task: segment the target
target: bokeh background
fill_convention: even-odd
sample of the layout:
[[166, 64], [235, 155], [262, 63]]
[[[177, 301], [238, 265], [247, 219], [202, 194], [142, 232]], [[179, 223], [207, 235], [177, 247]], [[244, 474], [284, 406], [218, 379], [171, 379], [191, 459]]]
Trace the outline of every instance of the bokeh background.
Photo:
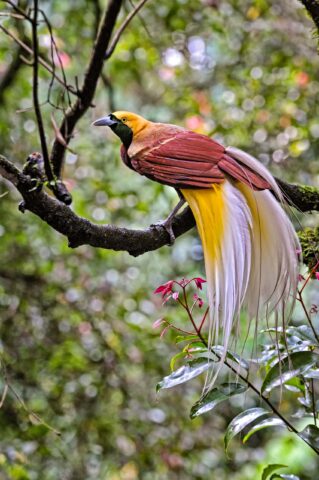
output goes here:
[[[156, 395], [155, 384], [169, 372], [169, 358], [179, 351], [170, 332], [162, 339], [151, 324], [166, 313], [173, 321], [179, 313], [172, 307], [164, 310], [152, 291], [161, 283], [173, 278], [204, 275], [201, 248], [195, 229], [177, 240], [175, 245], [138, 257], [83, 246], [75, 250], [68, 249], [66, 240], [30, 213], [21, 214], [17, 209], [19, 195], [7, 184], [0, 181], [0, 350], [9, 380], [19, 398], [10, 390], [0, 411], [0, 478], [40, 480], [109, 480], [220, 479], [247, 480], [259, 478], [263, 467], [269, 463], [289, 464], [289, 471], [305, 480], [317, 478], [318, 462], [311, 450], [295, 437], [281, 429], [259, 432], [244, 447], [238, 439], [234, 441], [227, 458], [223, 449], [223, 436], [227, 423], [245, 407], [259, 405], [258, 399], [247, 395], [223, 404], [210, 414], [191, 421], [188, 410], [201, 394], [202, 382], [198, 380]], [[66, 157], [64, 175], [74, 199], [72, 207], [78, 214], [98, 223], [109, 223], [130, 227], [144, 227], [165, 217], [178, 199], [174, 191], [138, 176], [120, 163], [118, 138], [103, 129], [90, 127], [93, 120], [111, 111], [123, 109], [137, 112], [153, 120], [175, 123], [209, 135], [221, 142], [247, 150], [283, 179], [319, 186], [318, 163], [319, 146], [318, 77], [319, 64], [312, 24], [299, 1], [149, 0], [122, 37], [112, 58], [105, 66], [105, 82], [100, 82], [92, 108], [79, 122]], [[83, 0], [52, 0], [39, 2], [50, 20], [68, 79], [81, 82], [96, 33], [97, 18], [108, 2]], [[30, 152], [40, 149], [32, 103], [32, 77], [30, 65], [22, 64], [8, 87], [0, 91], [0, 153], [21, 166]], [[41, 68], [40, 95], [48, 140], [51, 144], [55, 136], [51, 116], [59, 123], [62, 114], [46, 101], [50, 76]], [[13, 42], [0, 32], [0, 83], [18, 53]], [[0, 22], [21, 37], [29, 35], [28, 26], [20, 21], [0, 15]], [[50, 57], [50, 37], [44, 24], [39, 24], [40, 44], [42, 56]], [[293, 395], [281, 401], [281, 410], [287, 414], [296, 408]], [[303, 225], [315, 225], [319, 218], [314, 215], [297, 215]], [[54, 84], [51, 93], [52, 102], [61, 104], [61, 88]], [[132, 7], [128, 0], [119, 19], [119, 24]], [[314, 303], [318, 295], [314, 288], [308, 301]], [[40, 416], [51, 428], [38, 421], [31, 412]], [[9, 11], [10, 7], [1, 1], [1, 12]], [[3, 369], [0, 385], [4, 389], [5, 378]]]

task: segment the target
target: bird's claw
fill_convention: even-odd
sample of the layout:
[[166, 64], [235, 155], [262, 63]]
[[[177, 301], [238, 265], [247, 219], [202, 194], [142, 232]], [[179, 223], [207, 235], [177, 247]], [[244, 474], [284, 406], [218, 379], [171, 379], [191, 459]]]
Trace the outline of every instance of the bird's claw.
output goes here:
[[167, 220], [161, 221], [151, 224], [151, 228], [156, 228], [161, 227], [159, 228], [164, 228], [167, 233], [168, 233], [169, 237], [169, 245], [172, 246], [175, 242], [175, 237], [172, 226], [172, 219]]

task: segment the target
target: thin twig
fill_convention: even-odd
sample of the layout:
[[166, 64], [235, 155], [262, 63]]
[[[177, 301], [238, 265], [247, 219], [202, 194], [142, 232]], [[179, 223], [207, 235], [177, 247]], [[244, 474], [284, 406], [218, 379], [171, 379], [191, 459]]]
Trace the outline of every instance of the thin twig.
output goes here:
[[102, 11], [100, 5], [99, 0], [93, 0], [92, 3], [93, 3], [94, 11], [94, 16], [93, 35], [93, 39], [94, 41], [96, 37], [99, 29], [100, 20], [101, 20]]
[[38, 96], [38, 45], [37, 28], [38, 6], [38, 0], [34, 0], [34, 13], [32, 25], [32, 42], [34, 55], [33, 64], [33, 98], [34, 108], [36, 116], [42, 151], [45, 170], [46, 176], [50, 184], [54, 179], [50, 163], [43, 122]]
[[[142, 17], [142, 16], [139, 15], [138, 17], [140, 21], [140, 23], [141, 23], [149, 38], [152, 39], [152, 36], [146, 24], [146, 23]], [[135, 6], [133, 2], [131, 1], [133, 0], [129, 0], [130, 5], [131, 3], [132, 8], [135, 8]]]
[[[47, 16], [43, 10], [39, 10], [42, 15], [47, 27], [48, 28], [51, 42], [51, 61], [54, 73], [52, 76], [52, 81], [51, 79], [48, 95], [48, 99], [49, 103], [51, 103], [49, 99], [50, 97], [50, 92], [52, 88], [55, 75], [54, 54], [54, 50], [59, 63], [64, 83], [67, 84], [67, 79], [64, 68], [56, 42], [54, 37], [53, 32], [52, 26]], [[68, 104], [70, 108], [71, 106], [71, 102], [70, 95], [68, 90], [66, 90], [68, 98]]]
[[319, 265], [319, 259], [317, 262], [308, 275], [308, 276], [305, 282], [299, 292], [300, 296], [301, 295], [304, 289], [311, 278], [317, 269]]
[[[38, 63], [42, 65], [50, 74], [54, 76], [54, 78], [72, 94], [76, 96], [80, 96], [79, 95], [75, 88], [71, 85], [66, 84], [54, 71], [54, 68], [45, 60], [38, 54]], [[8, 36], [24, 49], [28, 53], [33, 56], [34, 54], [33, 49], [30, 47], [14, 34], [2, 25], [0, 23], [0, 29]]]
[[5, 17], [9, 17], [17, 19], [24, 19], [25, 17], [19, 14], [15, 14], [11, 12], [0, 12], [0, 16]]
[[10, 0], [1, 0], [3, 1], [11, 6], [13, 9], [14, 10], [25, 19], [29, 21], [32, 25], [32, 18], [22, 9], [12, 1]]
[[132, 11], [126, 18], [115, 34], [110, 44], [110, 45], [105, 54], [105, 59], [108, 59], [113, 53], [119, 40], [120, 40], [121, 36], [128, 25], [135, 16], [148, 0], [141, 0]]
[[201, 331], [201, 330], [207, 317], [207, 315], [209, 311], [209, 307], [207, 307], [207, 308], [201, 322], [198, 330], [199, 330], [200, 333]]
[[9, 388], [7, 383], [5, 383], [2, 395], [0, 402], [0, 409], [1, 409], [3, 405], [8, 392], [8, 390]]

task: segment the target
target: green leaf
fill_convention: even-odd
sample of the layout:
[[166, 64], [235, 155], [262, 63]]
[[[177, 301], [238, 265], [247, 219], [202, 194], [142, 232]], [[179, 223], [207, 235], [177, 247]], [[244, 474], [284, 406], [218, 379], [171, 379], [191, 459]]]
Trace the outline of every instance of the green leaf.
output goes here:
[[266, 467], [263, 469], [261, 480], [267, 480], [268, 477], [278, 469], [287, 468], [287, 465], [279, 464], [271, 464]]
[[190, 416], [192, 419], [209, 411], [213, 409], [219, 403], [226, 400], [232, 396], [242, 393], [247, 390], [247, 386], [237, 383], [224, 383], [219, 386], [214, 388], [208, 392], [197, 402], [193, 405], [191, 409]]
[[310, 369], [306, 374], [305, 372], [304, 377], [308, 379], [319, 379], [319, 369]]
[[[218, 361], [218, 359], [214, 352], [220, 356], [224, 355], [223, 354], [224, 348], [225, 347], [217, 345], [212, 347], [211, 352], [207, 350], [207, 348], [203, 351], [202, 352], [199, 350], [198, 354], [196, 353], [197, 358], [207, 358], [211, 359], [215, 361]], [[227, 350], [226, 354], [226, 358], [227, 358], [235, 362], [247, 370], [249, 369], [249, 365], [247, 361], [246, 361], [241, 357], [237, 354], [228, 350]]]
[[300, 478], [295, 475], [291, 474], [275, 474], [270, 477], [270, 480], [279, 479], [277, 478], [284, 480], [300, 480]]
[[[285, 388], [288, 390], [295, 392], [304, 392], [305, 390], [304, 382], [299, 378], [298, 377], [294, 377], [286, 382], [285, 384]], [[306, 376], [308, 374], [305, 374], [305, 378]]]
[[226, 431], [224, 438], [224, 445], [226, 452], [230, 442], [233, 437], [239, 433], [248, 425], [254, 421], [258, 418], [262, 416], [268, 415], [270, 412], [262, 408], [251, 408], [236, 416], [229, 424]]
[[306, 325], [302, 325], [298, 327], [290, 327], [288, 328], [286, 333], [289, 335], [293, 335], [297, 336], [301, 339], [303, 340], [310, 341], [312, 345], [317, 345], [317, 340], [311, 328]]
[[184, 383], [193, 378], [199, 375], [213, 366], [213, 363], [206, 360], [196, 359], [181, 367], [175, 371], [171, 374], [167, 376], [160, 382], [156, 385], [156, 390], [171, 388], [177, 385]]
[[308, 424], [303, 431], [298, 434], [300, 438], [301, 438], [310, 445], [319, 451], [319, 428], [312, 424]]
[[255, 433], [265, 428], [269, 427], [273, 427], [277, 426], [286, 427], [285, 423], [280, 419], [275, 417], [271, 417], [273, 418], [266, 419], [260, 422], [253, 426], [245, 436], [243, 439], [243, 443], [246, 443], [251, 436]]
[[[239, 355], [235, 353], [228, 350], [227, 350], [226, 354], [226, 358], [227, 358], [235, 362], [247, 370], [249, 370], [249, 363], [245, 360]], [[224, 347], [220, 345], [218, 345], [212, 347], [212, 351], [218, 353], [219, 355], [223, 355], [224, 349]]]
[[[191, 335], [187, 336], [179, 335], [176, 337], [175, 342], [177, 344], [186, 341], [190, 341], [195, 340], [199, 337], [196, 334], [195, 335]], [[203, 344], [202, 344], [203, 346], [205, 345]]]
[[186, 353], [183, 351], [181, 352], [179, 352], [171, 358], [170, 363], [170, 368], [172, 372], [174, 369], [175, 364], [177, 360], [181, 358], [185, 358]]
[[319, 355], [312, 352], [295, 352], [287, 357], [282, 361], [277, 363], [270, 369], [265, 378], [261, 388], [261, 393], [268, 393], [274, 388], [299, 375], [303, 374], [313, 366], [319, 359]]

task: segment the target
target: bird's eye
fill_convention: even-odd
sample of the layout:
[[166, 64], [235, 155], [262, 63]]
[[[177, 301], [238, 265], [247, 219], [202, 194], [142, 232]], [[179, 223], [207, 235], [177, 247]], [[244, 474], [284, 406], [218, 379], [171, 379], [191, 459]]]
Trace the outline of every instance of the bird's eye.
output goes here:
[[124, 124], [127, 120], [127, 119], [125, 116], [123, 119], [122, 117], [122, 121]]

